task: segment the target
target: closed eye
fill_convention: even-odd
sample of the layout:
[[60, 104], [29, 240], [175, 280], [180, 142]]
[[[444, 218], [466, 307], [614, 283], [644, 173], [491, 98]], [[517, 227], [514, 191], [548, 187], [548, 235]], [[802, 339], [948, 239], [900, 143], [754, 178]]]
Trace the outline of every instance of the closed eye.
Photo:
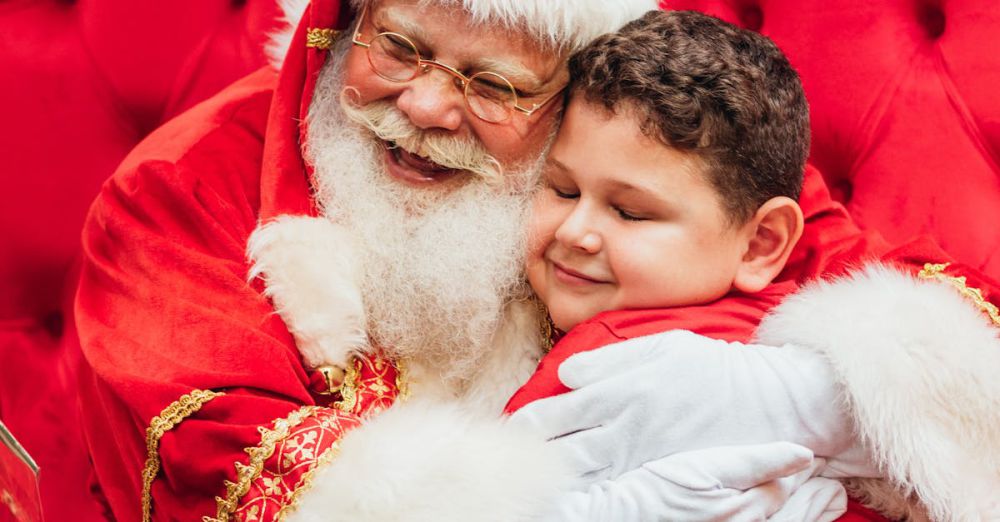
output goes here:
[[567, 192], [562, 191], [552, 185], [551, 187], [550, 187], [557, 197], [564, 199], [576, 199], [579, 197], [579, 193]]
[[625, 210], [619, 207], [613, 207], [616, 212], [618, 213], [621, 218], [627, 221], [647, 221], [649, 218], [639, 216], [632, 214]]

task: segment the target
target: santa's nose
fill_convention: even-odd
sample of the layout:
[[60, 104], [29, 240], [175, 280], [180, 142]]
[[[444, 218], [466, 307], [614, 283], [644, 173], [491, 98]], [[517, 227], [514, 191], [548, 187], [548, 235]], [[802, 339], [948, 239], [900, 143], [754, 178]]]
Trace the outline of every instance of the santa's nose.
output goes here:
[[431, 129], [456, 130], [461, 126], [465, 113], [463, 92], [455, 85], [455, 79], [445, 71], [430, 68], [407, 83], [403, 91], [397, 99], [397, 107], [404, 112], [413, 124], [419, 128], [427, 130]]

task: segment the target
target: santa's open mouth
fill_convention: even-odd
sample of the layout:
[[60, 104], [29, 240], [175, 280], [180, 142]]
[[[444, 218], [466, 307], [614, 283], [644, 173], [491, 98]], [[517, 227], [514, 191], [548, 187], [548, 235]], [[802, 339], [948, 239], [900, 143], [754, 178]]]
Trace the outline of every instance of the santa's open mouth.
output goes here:
[[440, 182], [450, 178], [459, 173], [459, 170], [443, 166], [427, 158], [411, 152], [404, 149], [392, 141], [383, 141], [386, 154], [387, 169], [391, 176], [406, 182], [421, 184]]

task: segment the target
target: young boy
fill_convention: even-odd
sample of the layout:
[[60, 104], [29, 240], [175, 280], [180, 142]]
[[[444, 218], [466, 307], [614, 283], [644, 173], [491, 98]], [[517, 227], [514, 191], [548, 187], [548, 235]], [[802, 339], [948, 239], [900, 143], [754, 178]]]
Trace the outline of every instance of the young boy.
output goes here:
[[509, 401], [510, 412], [534, 400], [566, 391], [556, 375], [558, 365], [572, 354], [635, 337], [678, 328], [729, 341], [749, 341], [763, 316], [797, 286], [791, 280], [773, 284], [802, 232], [803, 221], [797, 200], [809, 147], [808, 107], [797, 75], [774, 43], [762, 36], [695, 12], [652, 12], [613, 35], [604, 36], [571, 59], [570, 104], [544, 173], [544, 186], [535, 200], [527, 269], [528, 280], [547, 309], [556, 330], [568, 332], [545, 358], [533, 378]]
[[[548, 158], [542, 188], [534, 202], [526, 269], [530, 284], [547, 309], [557, 341], [528, 382], [513, 395], [504, 411], [510, 413], [533, 401], [569, 391], [558, 378], [558, 366], [571, 355], [640, 336], [680, 329], [727, 341], [749, 342], [765, 314], [799, 286], [792, 280], [776, 282], [803, 230], [803, 216], [798, 204], [810, 139], [808, 107], [798, 76], [778, 48], [767, 38], [699, 13], [655, 11], [592, 44], [570, 59], [570, 99], [561, 129]], [[854, 454], [852, 462], [830, 476], [873, 475], [866, 458]], [[843, 521], [886, 520], [853, 502]], [[817, 513], [818, 520], [832, 520], [844, 512], [833, 504]]]

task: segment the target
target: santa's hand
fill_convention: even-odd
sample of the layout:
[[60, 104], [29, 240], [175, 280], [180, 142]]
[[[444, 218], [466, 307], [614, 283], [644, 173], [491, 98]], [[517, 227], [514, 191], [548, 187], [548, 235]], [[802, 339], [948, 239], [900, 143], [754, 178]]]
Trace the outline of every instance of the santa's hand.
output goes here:
[[[696, 521], [758, 521], [773, 516], [775, 520], [796, 521], [831, 520], [843, 512], [843, 497], [838, 508], [836, 499], [813, 494], [796, 501], [797, 492], [822, 463], [806, 448], [786, 442], [758, 445], [718, 447], [680, 453], [650, 462], [613, 480], [605, 480], [591, 486], [585, 491], [568, 493], [561, 498], [553, 512], [543, 519], [550, 521], [675, 520]], [[786, 502], [795, 509], [785, 512], [782, 507]]]
[[651, 460], [686, 450], [732, 444], [750, 444], [786, 440], [811, 448], [817, 455], [836, 456], [848, 452], [857, 462], [838, 462], [838, 471], [865, 471], [868, 459], [857, 449], [849, 420], [842, 410], [831, 368], [820, 355], [790, 347], [777, 348], [722, 342], [684, 331], [675, 331], [631, 340], [573, 356], [559, 367], [559, 379], [574, 391], [533, 402], [513, 414], [511, 421], [532, 429], [570, 455], [578, 472], [595, 480], [614, 478]]

